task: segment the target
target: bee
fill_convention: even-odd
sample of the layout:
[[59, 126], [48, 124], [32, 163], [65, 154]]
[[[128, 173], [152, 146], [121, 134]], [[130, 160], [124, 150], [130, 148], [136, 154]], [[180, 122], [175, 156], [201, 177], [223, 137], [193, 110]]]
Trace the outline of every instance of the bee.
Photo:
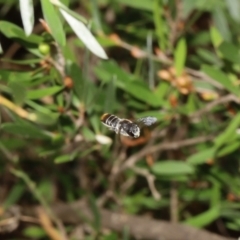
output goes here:
[[118, 134], [122, 134], [120, 135], [136, 138], [140, 137], [141, 132], [141, 128], [145, 126], [150, 126], [157, 122], [157, 118], [153, 117], [146, 117], [135, 120], [137, 121], [132, 121], [128, 119], [122, 119], [112, 114], [106, 113], [101, 116], [101, 122], [107, 127], [111, 130], [116, 132]]

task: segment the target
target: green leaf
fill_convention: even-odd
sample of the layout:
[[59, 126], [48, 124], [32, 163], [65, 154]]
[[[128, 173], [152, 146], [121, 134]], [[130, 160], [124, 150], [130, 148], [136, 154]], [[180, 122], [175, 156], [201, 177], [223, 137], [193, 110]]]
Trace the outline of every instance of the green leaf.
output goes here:
[[84, 84], [84, 80], [86, 79], [83, 79], [82, 72], [78, 65], [77, 64], [72, 62], [68, 64], [68, 73], [71, 77], [73, 81], [74, 85], [73, 91], [74, 91], [77, 96], [79, 100], [83, 100]]
[[37, 117], [36, 122], [37, 123], [39, 123], [45, 125], [52, 125], [56, 123], [59, 117], [60, 113], [48, 112], [50, 113], [36, 112], [35, 113]]
[[167, 160], [165, 161], [161, 161], [154, 164], [151, 169], [155, 174], [162, 175], [173, 175], [190, 174], [194, 173], [194, 168], [189, 163], [173, 160]]
[[226, 18], [226, 15], [223, 10], [220, 6], [218, 8], [217, 6], [213, 9], [212, 16], [214, 24], [220, 32], [225, 41], [231, 41], [231, 33], [230, 29], [228, 25], [228, 22]]
[[53, 203], [55, 199], [54, 188], [54, 184], [51, 180], [46, 177], [45, 179], [41, 180], [37, 187], [37, 191], [43, 196], [48, 203]]
[[214, 177], [210, 176], [208, 178], [211, 183], [212, 183], [211, 186], [212, 184], [210, 195], [211, 193], [210, 200], [210, 207], [212, 207], [212, 208], [216, 206], [220, 205], [221, 201], [221, 187], [222, 187], [220, 183], [220, 181], [216, 180]]
[[10, 88], [12, 95], [14, 99], [14, 102], [19, 105], [22, 105], [24, 102], [26, 95], [26, 89], [20, 82], [14, 81], [10, 81], [8, 85], [9, 89]]
[[240, 228], [240, 222], [237, 218], [237, 220], [235, 219], [231, 219], [231, 222], [227, 222], [226, 225], [227, 229], [230, 229], [235, 231], [238, 232]]
[[[166, 33], [166, 29], [163, 27], [165, 26], [164, 23], [162, 13], [163, 15], [163, 6], [161, 6], [161, 4], [159, 0], [154, 0], [153, 3], [153, 10], [154, 22], [156, 30], [156, 33], [158, 37], [158, 41], [160, 49], [163, 51], [165, 50], [167, 44], [165, 35]], [[141, 2], [140, 0], [139, 2]]]
[[186, 59], [187, 49], [186, 42], [184, 38], [180, 39], [174, 52], [174, 68], [175, 66], [177, 76], [180, 76], [184, 68]]
[[228, 145], [224, 146], [217, 152], [216, 156], [221, 157], [228, 155], [234, 152], [240, 148], [240, 142], [236, 140], [237, 141], [234, 141], [228, 142]]
[[240, 64], [238, 63], [240, 63], [240, 59], [239, 48], [231, 43], [224, 42], [219, 46], [218, 50], [222, 53], [222, 57], [234, 63]]
[[30, 81], [33, 79], [32, 74], [32, 72], [22, 72], [12, 71], [4, 70], [0, 70], [0, 80], [7, 82], [12, 82], [10, 81], [14, 82], [13, 81], [15, 82]]
[[239, 127], [240, 123], [240, 113], [238, 113], [232, 120], [228, 126], [223, 133], [218, 136], [215, 140], [214, 142], [215, 144], [215, 148], [219, 148], [220, 147], [226, 143], [228, 143], [231, 138], [237, 135], [236, 130]]
[[236, 95], [239, 96], [239, 91], [237, 87], [232, 84], [232, 83], [226, 74], [222, 72], [222, 71], [211, 66], [205, 65], [202, 66], [202, 71], [206, 73], [209, 76], [224, 86], [227, 90]]
[[142, 101], [154, 107], [158, 107], [162, 106], [163, 101], [162, 100], [158, 98], [157, 94], [156, 94], [148, 88], [147, 84], [141, 79], [139, 79], [132, 75], [122, 70], [115, 62], [111, 61], [107, 62], [105, 62], [95, 68], [95, 71], [98, 77], [103, 81], [107, 83], [109, 83], [114, 77], [116, 85], [116, 86], [122, 89], [133, 96], [137, 99]]
[[102, 240], [118, 240], [119, 239], [117, 233], [111, 232], [109, 233], [108, 234], [103, 236]]
[[41, 59], [38, 58], [34, 59], [26, 59], [16, 60], [4, 58], [1, 59], [2, 62], [13, 63], [21, 65], [30, 65], [35, 67], [35, 66], [41, 62]]
[[54, 86], [52, 87], [46, 88], [44, 89], [30, 90], [27, 92], [27, 94], [26, 98], [29, 99], [39, 99], [43, 97], [53, 95], [58, 92], [62, 90], [65, 87], [59, 86]]
[[210, 34], [208, 31], [204, 31], [200, 32], [196, 32], [191, 40], [190, 38], [188, 44], [191, 47], [193, 47], [197, 49], [197, 50], [199, 49], [203, 49], [202, 46], [205, 46], [210, 44], [211, 43], [211, 39]]
[[128, 82], [130, 83], [126, 83], [126, 85], [124, 88], [124, 90], [136, 98], [154, 107], [156, 107], [161, 106], [161, 103], [156, 96], [157, 95], [154, 95], [152, 91], [147, 88], [149, 87], [140, 84], [137, 82]]
[[216, 54], [211, 51], [204, 49], [199, 48], [198, 50], [197, 48], [197, 53], [202, 59], [208, 63], [214, 64], [216, 66], [222, 66], [222, 63], [216, 55]]
[[7, 198], [4, 200], [3, 204], [4, 208], [7, 208], [14, 204], [16, 204], [18, 201], [22, 196], [25, 190], [25, 185], [24, 185], [21, 183], [16, 183], [8, 193]]
[[217, 29], [213, 26], [211, 26], [210, 30], [210, 34], [213, 45], [215, 48], [218, 48], [221, 43], [222, 43], [223, 39], [221, 35], [218, 30], [219, 29]]
[[31, 33], [33, 28], [34, 22], [34, 16], [33, 1], [31, 0], [20, 0], [20, 8], [21, 16], [23, 23], [24, 29], [27, 36], [29, 36]]
[[110, 113], [114, 111], [117, 100], [116, 102], [116, 83], [115, 85], [116, 79], [112, 79], [108, 84], [107, 86], [106, 93], [104, 108], [104, 112], [108, 112]]
[[170, 107], [171, 109], [170, 102], [166, 99], [168, 99], [168, 91], [169, 91], [171, 87], [169, 83], [165, 81], [160, 81], [160, 82], [156, 87], [154, 90], [154, 95], [158, 98], [158, 102], [161, 102], [161, 105], [165, 107], [166, 108]]
[[67, 154], [59, 156], [54, 159], [54, 163], [59, 164], [71, 161], [75, 158], [74, 157], [72, 154]]
[[84, 139], [86, 139], [88, 141], [95, 141], [95, 136], [94, 132], [90, 129], [86, 127], [83, 127], [81, 131], [81, 132], [84, 137]]
[[215, 220], [219, 218], [220, 214], [220, 207], [218, 206], [214, 206], [208, 210], [198, 215], [191, 218], [188, 218], [185, 222], [184, 220], [184, 224], [187, 224], [194, 227], [202, 228], [208, 225], [214, 221]]
[[32, 239], [41, 239], [45, 237], [46, 237], [46, 235], [45, 231], [41, 228], [37, 226], [30, 226], [26, 227], [23, 231], [24, 236], [25, 236]]
[[46, 21], [51, 31], [51, 33], [53, 37], [61, 46], [65, 46], [66, 42], [66, 39], [65, 34], [63, 29], [63, 25], [54, 7], [50, 1], [51, 0], [41, 0], [41, 2], [44, 18]]
[[0, 128], [1, 130], [15, 135], [20, 135], [24, 137], [26, 137], [38, 139], [50, 139], [50, 135], [43, 131], [38, 127], [36, 127], [33, 125], [28, 124], [12, 123], [5, 123], [0, 126]]
[[43, 38], [39, 36], [35, 35], [26, 36], [24, 30], [19, 27], [9, 22], [5, 21], [0, 21], [0, 32], [2, 32], [2, 34], [9, 38], [21, 39], [23, 41], [27, 43], [39, 44], [40, 43], [43, 41]]
[[210, 149], [205, 149], [199, 152], [194, 154], [187, 158], [187, 160], [186, 160], [188, 163], [196, 165], [206, 163], [209, 159], [213, 159], [215, 155], [215, 148], [208, 148]]

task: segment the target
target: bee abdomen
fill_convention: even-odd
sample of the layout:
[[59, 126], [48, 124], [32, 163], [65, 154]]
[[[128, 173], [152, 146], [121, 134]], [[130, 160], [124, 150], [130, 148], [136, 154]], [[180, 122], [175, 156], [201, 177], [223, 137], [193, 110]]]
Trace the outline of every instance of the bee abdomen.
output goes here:
[[119, 123], [121, 120], [121, 119], [114, 115], [112, 114], [106, 113], [102, 115], [101, 118], [102, 123], [107, 126], [114, 130], [117, 130], [118, 128]]

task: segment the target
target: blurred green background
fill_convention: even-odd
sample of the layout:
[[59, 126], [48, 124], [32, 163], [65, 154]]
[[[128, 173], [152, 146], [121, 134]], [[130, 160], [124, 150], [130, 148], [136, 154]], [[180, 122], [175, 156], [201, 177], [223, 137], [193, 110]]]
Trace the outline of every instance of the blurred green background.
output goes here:
[[[61, 1], [63, 5], [57, 1], [33, 1], [0, 0], [0, 49], [2, 53], [0, 63], [0, 202], [0, 233], [4, 239], [100, 239], [104, 240], [127, 239], [138, 239], [132, 227], [126, 228], [120, 221], [118, 230], [107, 222], [101, 211], [105, 209], [118, 214], [130, 214], [142, 219], [149, 219], [166, 220], [169, 224], [176, 223], [184, 224], [218, 234], [220, 240], [240, 236], [240, 139], [239, 135], [240, 113], [240, 93], [239, 88], [240, 64], [240, 0], [121, 0]], [[118, 136], [101, 124], [100, 117], [106, 112], [132, 120], [148, 116], [155, 116], [159, 120], [154, 129], [143, 128], [141, 138], [135, 139]], [[57, 204], [62, 202], [66, 208], [77, 202], [88, 203], [91, 220], [81, 216], [82, 221], [69, 221], [67, 215], [58, 215]], [[150, 227], [143, 239], [153, 239]], [[164, 239], [170, 239], [162, 230]]]

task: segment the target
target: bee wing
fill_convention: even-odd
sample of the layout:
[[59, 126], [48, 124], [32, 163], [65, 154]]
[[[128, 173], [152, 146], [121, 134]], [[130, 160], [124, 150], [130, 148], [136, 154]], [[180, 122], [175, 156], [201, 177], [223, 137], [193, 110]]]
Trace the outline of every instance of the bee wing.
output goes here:
[[143, 127], [144, 126], [150, 126], [156, 123], [157, 122], [157, 118], [148, 116], [149, 117], [145, 117], [137, 119], [136, 123]]

